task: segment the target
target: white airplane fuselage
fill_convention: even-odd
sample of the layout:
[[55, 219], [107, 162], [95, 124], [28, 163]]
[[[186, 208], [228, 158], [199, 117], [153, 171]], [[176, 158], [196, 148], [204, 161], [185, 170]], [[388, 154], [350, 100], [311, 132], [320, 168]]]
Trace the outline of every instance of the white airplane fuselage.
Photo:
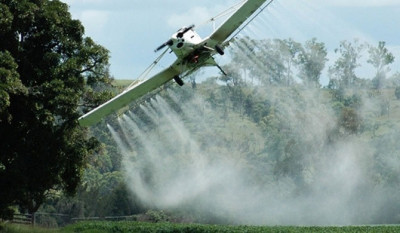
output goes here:
[[200, 44], [202, 42], [202, 38], [194, 31], [190, 30], [185, 33], [184, 33], [182, 37], [178, 37], [180, 31], [172, 35], [171, 39], [173, 43], [170, 47], [171, 50], [175, 53], [178, 58], [184, 58], [188, 55], [195, 50], [196, 45]]
[[[188, 27], [184, 27], [173, 34], [170, 40], [168, 46], [177, 57], [177, 61], [171, 66], [183, 73], [186, 71], [192, 72], [202, 66], [218, 66], [212, 56], [217, 53], [215, 48], [216, 44], [208, 38], [202, 39], [191, 27], [188, 31]], [[208, 47], [211, 43], [213, 47]], [[222, 49], [221, 50], [221, 54], [223, 54]]]

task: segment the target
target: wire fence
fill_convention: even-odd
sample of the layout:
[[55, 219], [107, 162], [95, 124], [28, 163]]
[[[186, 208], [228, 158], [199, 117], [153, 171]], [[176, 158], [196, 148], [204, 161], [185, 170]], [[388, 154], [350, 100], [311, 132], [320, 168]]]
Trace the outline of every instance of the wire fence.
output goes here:
[[30, 214], [14, 214], [14, 216], [12, 222], [12, 223], [19, 224], [24, 224], [28, 225], [33, 223], [32, 215]]
[[15, 224], [19, 224], [34, 225], [46, 227], [61, 227], [66, 225], [72, 222], [72, 219], [70, 215], [53, 213], [49, 213], [37, 212], [38, 213], [30, 214], [14, 214], [13, 219], [11, 222]]
[[38, 212], [34, 214], [14, 214], [13, 220], [11, 222], [15, 224], [21, 224], [32, 225], [50, 228], [62, 227], [72, 223], [83, 221], [136, 221], [138, 216], [117, 216], [95, 217], [72, 217], [66, 214], [50, 213]]
[[78, 218], [73, 218], [72, 217], [71, 222], [88, 221], [137, 221], [137, 216], [109, 216], [107, 217], [96, 217]]

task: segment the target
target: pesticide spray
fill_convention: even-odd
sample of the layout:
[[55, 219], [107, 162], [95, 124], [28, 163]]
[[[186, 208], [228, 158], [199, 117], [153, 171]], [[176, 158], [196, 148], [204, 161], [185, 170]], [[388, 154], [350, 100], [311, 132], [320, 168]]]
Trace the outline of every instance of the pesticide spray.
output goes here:
[[[305, 90], [295, 84], [293, 88], [266, 88], [256, 81], [249, 81], [247, 72], [243, 72], [242, 80], [255, 86], [253, 94], [269, 100], [262, 107], [268, 109], [268, 117], [256, 121], [247, 117], [243, 108], [235, 108], [229, 101], [215, 103], [210, 96], [206, 96], [186, 86], [177, 91], [170, 89], [152, 98], [138, 108], [122, 115], [118, 120], [118, 126], [108, 127], [123, 156], [123, 166], [128, 187], [147, 207], [169, 210], [188, 211], [202, 217], [207, 222], [218, 222], [241, 224], [320, 225], [338, 225], [384, 223], [388, 219], [392, 221], [400, 220], [393, 208], [386, 208], [399, 201], [398, 186], [390, 186], [385, 177], [396, 179], [400, 174], [394, 139], [400, 138], [394, 127], [387, 137], [373, 141], [357, 135], [348, 135], [341, 139], [332, 135], [340, 135], [341, 126], [337, 124], [339, 116], [334, 105], [326, 101], [324, 92], [317, 88]], [[260, 30], [271, 34], [282, 33], [267, 21], [282, 21], [280, 12], [290, 7], [278, 3], [267, 12], [270, 18], [259, 17], [243, 34], [247, 37], [260, 36]], [[260, 73], [268, 72], [260, 61], [248, 54], [245, 44], [238, 41], [226, 52], [240, 54], [244, 62], [250, 62]], [[361, 96], [361, 105], [358, 110], [361, 115], [374, 113], [371, 109], [379, 108], [379, 103], [371, 101], [367, 94]], [[380, 171], [390, 172], [394, 177], [382, 173]], [[310, 6], [307, 11], [314, 10]], [[291, 136], [278, 138], [283, 135]]]

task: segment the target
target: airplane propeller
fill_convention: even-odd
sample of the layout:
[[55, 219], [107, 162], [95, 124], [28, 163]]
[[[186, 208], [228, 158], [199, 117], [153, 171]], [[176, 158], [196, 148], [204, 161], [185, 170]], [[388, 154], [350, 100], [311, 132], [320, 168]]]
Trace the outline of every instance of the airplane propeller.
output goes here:
[[[183, 28], [177, 33], [176, 37], [179, 38], [183, 38], [184, 34], [185, 34], [189, 31], [193, 29], [195, 26], [194, 24], [187, 27]], [[171, 38], [170, 40], [169, 40], [161, 45], [156, 49], [155, 48], [154, 52], [157, 52], [161, 50], [165, 47], [168, 46], [172, 46], [174, 42], [173, 41]]]
[[155, 50], [154, 52], [157, 52], [167, 46], [172, 46], [173, 44], [173, 40], [171, 39], [161, 45], [156, 49]]
[[194, 28], [196, 26], [193, 24], [188, 27], [184, 28], [183, 28], [181, 32], [178, 32], [177, 37], [178, 38], [182, 38], [184, 35], [186, 33]]

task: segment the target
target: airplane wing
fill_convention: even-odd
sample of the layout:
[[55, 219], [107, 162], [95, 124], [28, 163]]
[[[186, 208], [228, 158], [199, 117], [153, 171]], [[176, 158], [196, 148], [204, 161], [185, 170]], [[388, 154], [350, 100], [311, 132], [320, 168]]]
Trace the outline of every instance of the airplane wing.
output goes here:
[[78, 119], [80, 126], [90, 126], [100, 122], [102, 118], [122, 108], [130, 103], [135, 100], [156, 89], [169, 81], [175, 76], [180, 74], [180, 72], [171, 66], [170, 67], [162, 71], [154, 76], [139, 84], [127, 90], [116, 96], [110, 100], [87, 113]]
[[[171, 80], [177, 75], [180, 75], [179, 68], [180, 62], [178, 59], [173, 65], [140, 84], [133, 87], [125, 91], [103, 104], [82, 116], [78, 120], [81, 126], [90, 126], [96, 124], [104, 117], [122, 108], [135, 100], [156, 89]], [[207, 38], [205, 39], [207, 46], [212, 47], [222, 43], [227, 39], [248, 19], [252, 16], [254, 12], [262, 6], [267, 0], [246, 0], [239, 9], [234, 12], [232, 16], [225, 21], [220, 27]], [[213, 66], [215, 62], [211, 62]], [[271, 2], [274, 0], [268, 0]]]
[[213, 32], [209, 38], [209, 40], [215, 41], [217, 43], [222, 43], [252, 15], [256, 10], [264, 4], [267, 0], [248, 0], [229, 18], [214, 32]]

